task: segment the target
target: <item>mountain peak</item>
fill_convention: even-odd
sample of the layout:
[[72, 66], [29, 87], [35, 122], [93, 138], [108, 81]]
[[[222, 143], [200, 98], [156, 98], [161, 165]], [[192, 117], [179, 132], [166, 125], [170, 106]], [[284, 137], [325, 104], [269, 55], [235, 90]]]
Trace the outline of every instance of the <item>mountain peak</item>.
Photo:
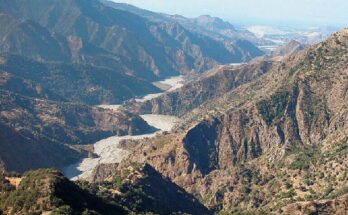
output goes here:
[[195, 20], [198, 24], [203, 25], [210, 27], [214, 27], [215, 28], [224, 30], [229, 29], [235, 30], [234, 26], [230, 23], [218, 17], [213, 17], [209, 15], [202, 15], [196, 18], [195, 19]]

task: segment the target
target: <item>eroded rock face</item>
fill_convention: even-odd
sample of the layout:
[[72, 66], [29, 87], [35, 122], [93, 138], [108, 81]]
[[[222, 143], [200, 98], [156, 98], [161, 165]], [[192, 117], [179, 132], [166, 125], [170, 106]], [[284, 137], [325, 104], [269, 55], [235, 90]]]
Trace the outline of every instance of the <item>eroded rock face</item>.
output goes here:
[[[161, 173], [190, 192], [200, 195], [207, 206], [220, 210], [256, 210], [260, 208], [274, 212], [283, 213], [277, 204], [289, 204], [287, 200], [302, 202], [305, 199], [315, 199], [320, 197], [333, 198], [322, 190], [322, 186], [333, 187], [334, 192], [341, 193], [348, 178], [343, 175], [341, 180], [338, 176], [347, 164], [345, 157], [348, 152], [344, 149], [348, 135], [347, 118], [347, 104], [348, 75], [346, 66], [348, 61], [348, 30], [334, 35], [326, 41], [301, 53], [276, 64], [264, 75], [252, 81], [233, 89], [222, 96], [210, 100], [186, 116], [185, 123], [174, 132], [155, 139], [145, 140], [133, 153], [131, 159], [148, 163]], [[336, 179], [336, 185], [329, 185], [328, 176]], [[308, 184], [304, 185], [298, 182], [306, 179]], [[335, 171], [330, 171], [330, 165], [335, 166]], [[308, 178], [312, 178], [312, 182], [308, 182]], [[314, 192], [317, 196], [309, 195]]]

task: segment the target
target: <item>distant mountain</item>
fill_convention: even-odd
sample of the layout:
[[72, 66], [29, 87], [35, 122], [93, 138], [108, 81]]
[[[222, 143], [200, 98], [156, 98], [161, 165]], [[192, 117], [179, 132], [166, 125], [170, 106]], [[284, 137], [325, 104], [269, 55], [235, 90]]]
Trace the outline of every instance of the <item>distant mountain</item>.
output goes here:
[[329, 37], [332, 34], [340, 30], [340, 27], [310, 27], [306, 28], [285, 26], [248, 26], [247, 29], [255, 34], [258, 38], [269, 41], [273, 41], [275, 44], [263, 44], [268, 46], [259, 47], [262, 49], [273, 49], [278, 46], [283, 45], [292, 41], [295, 40], [305, 45], [312, 45], [323, 41]]
[[[108, 0], [99, 0], [103, 3], [113, 8], [130, 12], [146, 18], [154, 22], [173, 23], [177, 22], [188, 30], [201, 34], [205, 35], [220, 41], [226, 41], [233, 44], [238, 40], [244, 40], [249, 41], [256, 45], [269, 45], [274, 43], [264, 40], [258, 38], [252, 33], [246, 30], [237, 30], [232, 24], [217, 17], [212, 17], [208, 15], [203, 15], [196, 18], [189, 18], [179, 15], [170, 15], [162, 13], [157, 13], [139, 8], [132, 5], [127, 4], [123, 3], [118, 3]], [[249, 50], [242, 46], [239, 47]], [[254, 52], [259, 54], [259, 49], [258, 52]]]
[[303, 50], [304, 48], [305, 50], [305, 46], [303, 45], [299, 42], [295, 40], [293, 40], [288, 43], [278, 48], [271, 52], [271, 56], [282, 56], [291, 55]]
[[201, 72], [206, 70], [219, 63], [226, 63], [246, 61], [263, 53], [256, 48], [252, 50], [236, 45], [229, 45], [226, 47], [221, 41], [217, 41], [209, 37], [189, 31], [176, 23], [154, 23], [141, 17], [128, 12], [107, 7], [95, 0], [87, 1], [79, 0], [67, 1], [69, 0], [47, 2], [42, 0], [29, 1], [17, 0], [12, 1], [6, 0], [2, 0], [0, 6], [0, 12], [8, 14], [19, 19], [32, 20], [50, 31], [68, 38], [74, 37], [76, 42], [72, 46], [76, 48], [83, 48], [87, 43], [111, 53], [119, 58], [123, 66], [127, 68], [132, 75], [150, 80], [186, 73], [192, 71]]

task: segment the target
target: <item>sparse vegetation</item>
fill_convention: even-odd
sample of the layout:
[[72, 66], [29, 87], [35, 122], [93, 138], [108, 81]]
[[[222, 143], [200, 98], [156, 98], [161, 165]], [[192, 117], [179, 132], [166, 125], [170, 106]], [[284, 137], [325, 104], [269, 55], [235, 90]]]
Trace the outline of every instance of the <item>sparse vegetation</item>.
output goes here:
[[288, 102], [289, 96], [289, 92], [285, 91], [280, 91], [271, 96], [269, 99], [263, 100], [257, 103], [256, 105], [260, 113], [263, 117], [267, 124], [270, 125], [281, 118], [285, 111], [286, 106]]
[[290, 164], [289, 168], [293, 170], [299, 169], [302, 170], [308, 170], [313, 164], [320, 155], [320, 154], [319, 150], [311, 148], [309, 149], [299, 149], [294, 148], [289, 151], [289, 152], [294, 155], [294, 161]]

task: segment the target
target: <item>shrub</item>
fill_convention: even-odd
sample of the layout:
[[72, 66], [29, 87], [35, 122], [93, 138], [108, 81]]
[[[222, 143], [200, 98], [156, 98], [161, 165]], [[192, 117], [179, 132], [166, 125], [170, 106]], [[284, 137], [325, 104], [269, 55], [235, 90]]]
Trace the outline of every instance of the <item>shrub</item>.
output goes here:
[[281, 118], [285, 111], [286, 106], [289, 98], [290, 93], [285, 91], [281, 91], [272, 95], [270, 99], [264, 100], [261, 101], [256, 104], [257, 108], [265, 121], [268, 125], [270, 125], [275, 121]]
[[289, 168], [293, 170], [299, 169], [302, 170], [308, 170], [312, 164], [316, 161], [317, 158], [320, 154], [319, 150], [314, 148], [309, 148], [311, 149], [292, 149], [291, 153], [294, 154], [295, 154], [295, 158], [293, 162], [290, 164]]

